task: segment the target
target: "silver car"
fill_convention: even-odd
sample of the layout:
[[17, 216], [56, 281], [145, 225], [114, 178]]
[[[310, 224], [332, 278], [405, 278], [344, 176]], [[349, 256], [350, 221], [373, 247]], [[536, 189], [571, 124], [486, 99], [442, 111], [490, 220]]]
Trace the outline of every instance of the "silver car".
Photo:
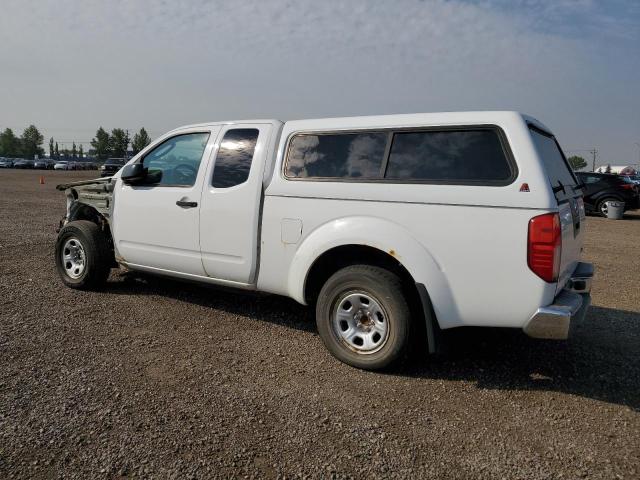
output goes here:
[[57, 161], [54, 166], [54, 170], [69, 170], [69, 162], [65, 161]]

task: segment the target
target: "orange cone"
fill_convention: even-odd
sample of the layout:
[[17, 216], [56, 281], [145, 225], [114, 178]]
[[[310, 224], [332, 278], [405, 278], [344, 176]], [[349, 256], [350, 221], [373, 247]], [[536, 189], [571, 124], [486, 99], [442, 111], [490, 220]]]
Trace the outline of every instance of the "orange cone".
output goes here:
[[39, 179], [39, 184], [41, 185], [45, 184], [44, 176], [41, 175]]

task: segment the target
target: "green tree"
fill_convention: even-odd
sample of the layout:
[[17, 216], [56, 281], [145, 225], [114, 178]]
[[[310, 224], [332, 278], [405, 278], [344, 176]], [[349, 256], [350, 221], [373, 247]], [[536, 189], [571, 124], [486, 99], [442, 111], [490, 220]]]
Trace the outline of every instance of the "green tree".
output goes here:
[[608, 164], [605, 170], [605, 173], [609, 173], [607, 174], [611, 173], [612, 169], [611, 170], [611, 166], [612, 165]]
[[55, 158], [58, 159], [59, 159], [59, 149], [58, 142], [55, 142], [54, 152], [55, 154]]
[[44, 155], [44, 150], [42, 145], [44, 137], [34, 125], [31, 125], [25, 129], [21, 137], [22, 151], [25, 157], [31, 159], [36, 155]]
[[0, 135], [0, 156], [9, 157], [11, 158], [20, 156], [20, 140], [13, 132], [10, 128], [6, 128]]
[[81, 143], [79, 146], [78, 154], [79, 158], [83, 158], [84, 157], [83, 146]]
[[54, 141], [53, 137], [51, 137], [49, 143], [49, 156], [50, 158], [54, 158]]
[[575, 171], [581, 170], [587, 166], [587, 162], [586, 161], [583, 157], [574, 155], [568, 158], [568, 161], [572, 169]]
[[147, 132], [143, 126], [139, 132], [134, 135], [132, 142], [132, 149], [134, 155], [138, 153], [148, 145], [150, 144], [151, 140]]
[[109, 134], [100, 126], [98, 130], [97, 130], [95, 138], [91, 140], [91, 145], [95, 151], [95, 154], [98, 159], [103, 160], [109, 157], [111, 153], [110, 145], [110, 141]]
[[71, 153], [73, 159], [77, 158], [77, 148], [75, 142], [72, 143], [72, 148]]
[[126, 132], [122, 129], [116, 128], [112, 130], [109, 140], [110, 149], [112, 156], [116, 157], [121, 158], [125, 157], [127, 152], [129, 141], [129, 137], [128, 132]]

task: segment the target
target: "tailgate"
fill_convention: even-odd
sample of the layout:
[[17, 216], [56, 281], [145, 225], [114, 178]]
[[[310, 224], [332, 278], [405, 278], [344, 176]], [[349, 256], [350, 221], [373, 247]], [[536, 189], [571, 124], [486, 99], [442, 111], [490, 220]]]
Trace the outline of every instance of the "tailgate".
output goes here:
[[549, 132], [531, 123], [529, 126], [533, 143], [545, 169], [558, 205], [562, 236], [561, 255], [557, 287], [557, 291], [563, 289], [580, 260], [584, 236], [584, 228], [585, 216], [582, 189], [572, 171], [555, 137]]
[[585, 213], [583, 201], [581, 195], [559, 203], [559, 212], [562, 236], [562, 246], [557, 292], [563, 289], [580, 260], [584, 237], [584, 231]]

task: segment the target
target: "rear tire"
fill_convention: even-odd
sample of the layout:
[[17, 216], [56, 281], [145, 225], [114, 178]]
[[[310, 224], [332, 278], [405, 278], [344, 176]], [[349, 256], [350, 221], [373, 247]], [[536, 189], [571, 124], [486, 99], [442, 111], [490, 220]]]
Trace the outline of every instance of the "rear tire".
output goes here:
[[616, 198], [608, 197], [598, 202], [597, 209], [598, 214], [604, 217], [607, 217], [608, 210], [607, 209], [606, 202], [613, 201], [621, 201]]
[[60, 230], [56, 244], [55, 255], [56, 269], [63, 283], [69, 287], [76, 289], [96, 289], [105, 283], [109, 275], [112, 262], [111, 259], [112, 255], [105, 235], [95, 223], [85, 220], [77, 220], [69, 223]]
[[352, 366], [368, 370], [377, 370], [387, 368], [405, 359], [409, 348], [411, 318], [409, 306], [403, 290], [400, 278], [389, 271], [382, 268], [368, 265], [354, 265], [339, 270], [328, 279], [322, 288], [318, 297], [316, 307], [316, 322], [321, 339], [331, 354], [341, 361]]

